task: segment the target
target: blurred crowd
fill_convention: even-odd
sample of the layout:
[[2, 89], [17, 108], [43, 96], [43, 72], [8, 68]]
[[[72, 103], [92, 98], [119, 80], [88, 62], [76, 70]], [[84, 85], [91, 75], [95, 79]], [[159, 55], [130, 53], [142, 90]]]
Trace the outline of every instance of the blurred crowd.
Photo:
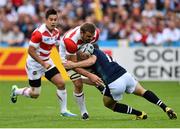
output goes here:
[[[100, 30], [100, 41], [112, 40], [116, 39], [130, 43], [137, 43], [141, 44], [145, 46], [153, 46], [151, 45], [161, 46], [164, 44], [172, 45], [172, 43], [180, 42], [180, 4], [179, 0], [0, 0], [0, 46], [22, 46], [26, 47], [30, 38], [31, 34], [35, 28], [44, 22], [45, 11], [49, 8], [54, 8], [58, 11], [59, 19], [59, 23], [58, 27], [62, 34], [71, 28], [72, 28], [85, 22], [91, 22], [95, 23]], [[96, 15], [99, 14], [99, 17]]]

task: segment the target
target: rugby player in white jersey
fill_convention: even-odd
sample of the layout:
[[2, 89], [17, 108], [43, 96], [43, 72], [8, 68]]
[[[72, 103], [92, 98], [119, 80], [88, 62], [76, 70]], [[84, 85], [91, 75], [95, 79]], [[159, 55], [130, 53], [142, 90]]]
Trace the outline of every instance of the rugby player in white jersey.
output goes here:
[[74, 114], [67, 110], [67, 95], [64, 81], [59, 71], [54, 64], [51, 58], [50, 57], [51, 50], [53, 46], [55, 46], [59, 49], [60, 37], [60, 33], [58, 29], [56, 28], [58, 19], [58, 16], [56, 10], [52, 9], [48, 9], [46, 13], [45, 18], [45, 23], [40, 26], [36, 29], [34, 31], [32, 34], [29, 44], [27, 61], [26, 62], [26, 71], [28, 76], [29, 82], [29, 87], [19, 88], [15, 85], [12, 86], [11, 95], [11, 102], [16, 103], [18, 94], [19, 95], [25, 96], [27, 97], [36, 99], [40, 95], [41, 89], [41, 78], [43, 75], [57, 87], [57, 94], [61, 107], [60, 112], [62, 116], [66, 116], [71, 117], [76, 116], [76, 114]]
[[[76, 53], [77, 52], [79, 47], [83, 45], [83, 44], [90, 43], [97, 46], [96, 41], [98, 40], [99, 36], [99, 31], [94, 24], [90, 23], [85, 23], [80, 26], [75, 27], [75, 28], [70, 30], [64, 34], [64, 35], [61, 39], [60, 47], [59, 48], [60, 56], [62, 60], [63, 64], [64, 63], [68, 60], [74, 61], [74, 62], [78, 61], [78, 59]], [[74, 93], [73, 93], [77, 103], [78, 103], [81, 113], [82, 119], [86, 120], [87, 118], [88, 120], [89, 116], [88, 112], [86, 108], [85, 101], [85, 97], [83, 91], [83, 82], [96, 85], [99, 90], [103, 90], [102, 86], [100, 86], [100, 83], [103, 81], [97, 76], [92, 74], [92, 78], [90, 78], [90, 81], [88, 81], [84, 79], [82, 79], [80, 74], [77, 73], [77, 70], [82, 70], [80, 69], [76, 69], [76, 71], [71, 69], [66, 69], [67, 72], [75, 87], [74, 89]]]

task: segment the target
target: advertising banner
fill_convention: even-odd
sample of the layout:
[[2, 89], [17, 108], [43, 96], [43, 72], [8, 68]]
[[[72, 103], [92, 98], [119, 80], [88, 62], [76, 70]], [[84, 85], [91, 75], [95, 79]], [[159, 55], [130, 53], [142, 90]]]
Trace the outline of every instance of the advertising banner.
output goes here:
[[[109, 48], [102, 48], [102, 50], [108, 54], [109, 54], [121, 65], [125, 67], [128, 71], [134, 75], [136, 79], [140, 80], [167, 81], [179, 81], [180, 79], [180, 48], [176, 48], [166, 47], [168, 48], [160, 47], [140, 47], [130, 48], [126, 47], [118, 48], [111, 48], [107, 47]], [[27, 53], [27, 49], [23, 48], [0, 48], [0, 80], [27, 80], [27, 78], [25, 68]], [[65, 70], [61, 63], [60, 57], [59, 57], [58, 53], [54, 47], [53, 50], [51, 54], [51, 57], [56, 65], [60, 71], [62, 75], [65, 80], [69, 80], [69, 79]]]
[[176, 48], [166, 47], [168, 48], [162, 47], [141, 47], [129, 48], [123, 47], [125, 48], [103, 48], [104, 51], [112, 51], [110, 52], [117, 62], [123, 66], [139, 80], [154, 80], [173, 81], [180, 81], [180, 48]]
[[[23, 48], [19, 48], [13, 47], [11, 48], [0, 48], [0, 81], [3, 80], [27, 80], [27, 77], [25, 69], [27, 54], [27, 49]], [[53, 48], [51, 55], [51, 57], [53, 60], [55, 64], [60, 71], [64, 79], [67, 80], [69, 79], [65, 70], [61, 63], [61, 61], [57, 51], [56, 48]], [[43, 78], [42, 78], [43, 80], [45, 79]]]

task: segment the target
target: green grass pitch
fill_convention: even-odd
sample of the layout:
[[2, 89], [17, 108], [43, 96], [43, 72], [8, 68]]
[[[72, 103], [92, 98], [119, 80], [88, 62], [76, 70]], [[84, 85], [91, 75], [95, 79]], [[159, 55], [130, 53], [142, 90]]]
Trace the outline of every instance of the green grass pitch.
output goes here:
[[[167, 116], [159, 107], [152, 104], [148, 102], [144, 99], [140, 97], [133, 95], [129, 95], [125, 94], [123, 99], [121, 102], [129, 105], [137, 109], [145, 111], [148, 115], [148, 120], [133, 120], [133, 115], [126, 115], [113, 112], [103, 106], [102, 96], [96, 88], [89, 86], [85, 85], [84, 90], [86, 99], [86, 103], [90, 117], [90, 120], [84, 121], [80, 119], [80, 114], [78, 106], [75, 102], [72, 94], [73, 86], [71, 82], [66, 82], [66, 84], [68, 95], [68, 106], [69, 110], [73, 112], [78, 114], [78, 117], [70, 118], [64, 118], [59, 115], [59, 104], [56, 95], [56, 88], [51, 83], [47, 82], [42, 82], [42, 89], [41, 94], [39, 98], [35, 100], [23, 97], [18, 97], [18, 100], [16, 104], [11, 103], [9, 98], [11, 87], [11, 85], [16, 84], [21, 88], [29, 83], [23, 82], [4, 81], [0, 83], [0, 128], [9, 128], [13, 127], [20, 128], [154, 128], [152, 127], [161, 128], [165, 127], [168, 128], [180, 128], [180, 120], [178, 115], [178, 120], [170, 120]], [[180, 115], [180, 84], [177, 82], [142, 82], [145, 88], [154, 91], [164, 102], [175, 110], [177, 114]]]

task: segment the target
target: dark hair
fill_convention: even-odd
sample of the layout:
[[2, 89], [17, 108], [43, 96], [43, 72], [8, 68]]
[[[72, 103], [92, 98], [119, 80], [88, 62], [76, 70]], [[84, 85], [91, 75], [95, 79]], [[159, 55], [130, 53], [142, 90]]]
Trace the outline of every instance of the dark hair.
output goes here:
[[96, 26], [92, 23], [83, 23], [85, 24], [81, 25], [80, 30], [81, 31], [84, 33], [85, 32], [87, 32], [94, 33], [96, 29]]
[[48, 19], [49, 15], [57, 15], [57, 11], [54, 9], [49, 9], [46, 11], [45, 18]]

